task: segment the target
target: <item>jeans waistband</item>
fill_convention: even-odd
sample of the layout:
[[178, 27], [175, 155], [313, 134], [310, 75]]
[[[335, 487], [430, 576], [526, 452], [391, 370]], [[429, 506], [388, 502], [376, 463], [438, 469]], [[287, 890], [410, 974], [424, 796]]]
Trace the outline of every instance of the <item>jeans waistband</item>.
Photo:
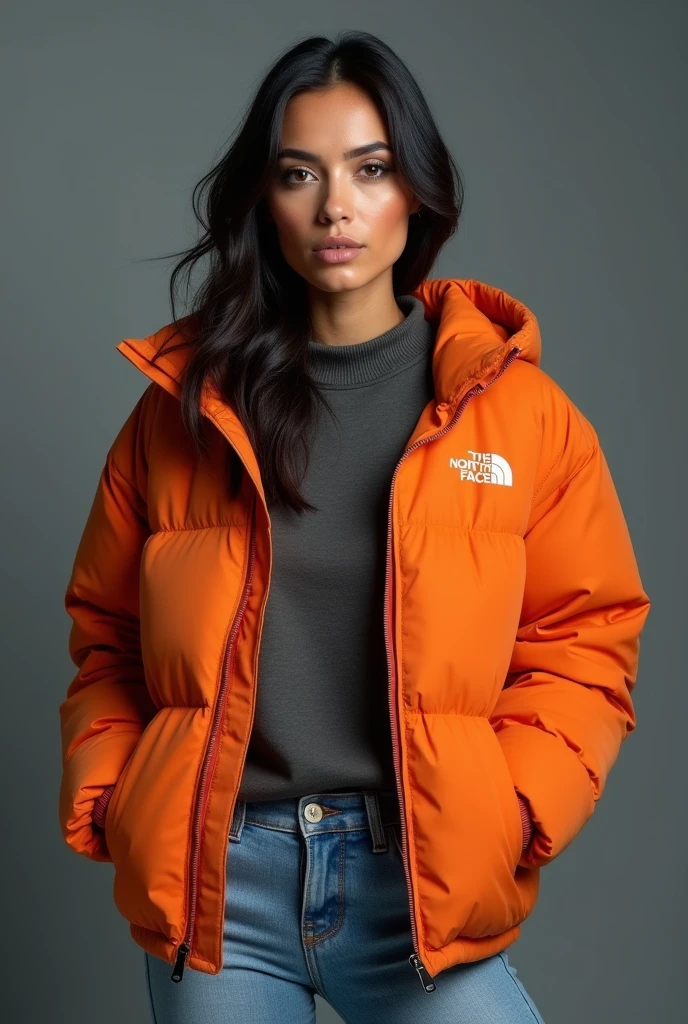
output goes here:
[[316, 792], [298, 797], [264, 801], [244, 801], [237, 799], [229, 835], [230, 840], [239, 841], [244, 823], [250, 823], [269, 828], [308, 835], [320, 832], [332, 832], [368, 829], [376, 845], [384, 842], [383, 828], [400, 822], [399, 806], [396, 790], [352, 790], [348, 792]]

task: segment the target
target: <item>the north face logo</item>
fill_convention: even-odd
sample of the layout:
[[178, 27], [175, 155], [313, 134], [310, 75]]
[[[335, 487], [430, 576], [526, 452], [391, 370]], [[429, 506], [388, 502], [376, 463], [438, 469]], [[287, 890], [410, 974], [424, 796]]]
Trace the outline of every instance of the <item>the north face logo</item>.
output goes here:
[[449, 458], [449, 467], [460, 470], [460, 479], [483, 484], [497, 484], [507, 486], [512, 486], [513, 479], [510, 465], [503, 457], [495, 453], [484, 453], [467, 450], [469, 458]]

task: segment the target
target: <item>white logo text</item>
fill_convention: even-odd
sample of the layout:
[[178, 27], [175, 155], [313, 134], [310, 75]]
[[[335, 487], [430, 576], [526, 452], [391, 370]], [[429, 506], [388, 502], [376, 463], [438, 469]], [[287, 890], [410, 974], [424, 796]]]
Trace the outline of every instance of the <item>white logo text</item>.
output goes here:
[[495, 453], [486, 453], [467, 450], [468, 458], [449, 458], [450, 467], [458, 470], [460, 474], [460, 479], [481, 484], [496, 484], [506, 486], [512, 486], [513, 480], [511, 467], [505, 458]]

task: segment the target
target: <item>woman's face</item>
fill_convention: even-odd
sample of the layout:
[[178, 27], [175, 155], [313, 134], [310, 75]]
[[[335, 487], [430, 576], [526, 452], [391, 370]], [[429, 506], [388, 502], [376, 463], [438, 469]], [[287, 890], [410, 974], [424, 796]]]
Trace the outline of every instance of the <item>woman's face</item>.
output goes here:
[[[397, 171], [384, 123], [369, 96], [357, 87], [345, 82], [324, 90], [305, 92], [293, 97], [287, 105], [283, 124], [281, 153], [276, 174], [270, 185], [266, 199], [285, 260], [308, 284], [323, 291], [334, 292], [358, 289], [390, 269], [406, 246], [409, 215], [421, 206]], [[360, 247], [353, 258], [338, 262], [332, 251], [322, 259], [314, 251], [328, 235], [349, 235]], [[368, 151], [352, 155], [363, 146]]]

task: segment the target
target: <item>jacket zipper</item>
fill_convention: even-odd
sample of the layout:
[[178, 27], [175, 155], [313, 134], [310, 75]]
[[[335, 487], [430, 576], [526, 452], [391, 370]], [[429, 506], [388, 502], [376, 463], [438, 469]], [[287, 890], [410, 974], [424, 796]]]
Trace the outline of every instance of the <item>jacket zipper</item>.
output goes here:
[[251, 530], [249, 562], [241, 598], [225, 646], [223, 657], [222, 679], [215, 706], [214, 716], [209, 740], [204, 759], [195, 807], [190, 870], [190, 905], [188, 922], [185, 937], [179, 947], [171, 978], [175, 982], [182, 982], [185, 961], [190, 952], [194, 927], [197, 897], [197, 877], [200, 847], [200, 838], [205, 816], [209, 789], [207, 783], [214, 770], [217, 757], [218, 746], [217, 739], [224, 716], [227, 690], [231, 676], [230, 666], [240, 625], [250, 592], [255, 552], [255, 496], [254, 494], [251, 517]]
[[[224, 714], [226, 697], [230, 676], [230, 666], [236, 639], [250, 592], [255, 556], [255, 494], [252, 511], [249, 563], [239, 606], [236, 612], [223, 654], [222, 680], [216, 703], [210, 737], [204, 760], [195, 808], [190, 871], [190, 903], [189, 918], [185, 936], [179, 947], [171, 979], [181, 983], [186, 959], [190, 952], [195, 919], [197, 895], [197, 878], [201, 833], [207, 805], [207, 781], [215, 766], [217, 751], [217, 739]], [[402, 850], [411, 912], [410, 917], [414, 951], [408, 959], [417, 972], [426, 992], [434, 991], [436, 986], [418, 954], [418, 944], [413, 907], [413, 892], [409, 869], [405, 810], [399, 765], [398, 742], [398, 724], [395, 704], [390, 685], [389, 702], [392, 725], [392, 743], [397, 790], [401, 811]], [[405, 450], [395, 468], [391, 483], [388, 516], [387, 560], [385, 582], [386, 610], [389, 610], [389, 586], [391, 562], [392, 512], [394, 483], [400, 465], [410, 453], [422, 444], [441, 436], [453, 427], [471, 397], [489, 387], [504, 371], [521, 350], [514, 347], [494, 378], [487, 384], [478, 384], [467, 393], [458, 405], [449, 423], [435, 434], [420, 440]], [[385, 641], [388, 663], [388, 679], [391, 684], [396, 683], [396, 667], [393, 676], [389, 675], [390, 657], [390, 638], [387, 615], [385, 615]]]
[[392, 545], [393, 523], [392, 515], [394, 484], [399, 468], [408, 455], [418, 447], [445, 434], [454, 426], [472, 397], [485, 390], [498, 379], [520, 352], [520, 348], [514, 347], [505, 359], [500, 369], [487, 384], [480, 382], [469, 390], [459, 403], [449, 422], [440, 431], [420, 439], [404, 451], [394, 470], [390, 487], [388, 511], [387, 550], [385, 584], [385, 642], [388, 670], [388, 697], [392, 731], [392, 748], [400, 813], [402, 858], [404, 865], [408, 893], [413, 950], [408, 960], [416, 970], [426, 993], [436, 990], [436, 984], [423, 963], [418, 951], [418, 939], [415, 921], [413, 888], [409, 866], [405, 803], [399, 763], [399, 748], [400, 744], [396, 694], [398, 680], [393, 646], [391, 642], [391, 607], [389, 583], [393, 572], [393, 549]]

